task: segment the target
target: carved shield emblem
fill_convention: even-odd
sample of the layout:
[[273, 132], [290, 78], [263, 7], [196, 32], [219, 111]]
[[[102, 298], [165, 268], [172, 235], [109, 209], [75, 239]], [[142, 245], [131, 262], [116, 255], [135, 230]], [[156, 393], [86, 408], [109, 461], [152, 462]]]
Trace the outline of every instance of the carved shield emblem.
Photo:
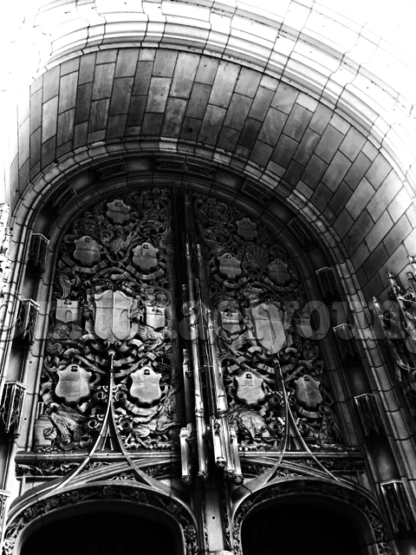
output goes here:
[[71, 322], [76, 322], [80, 321], [81, 317], [81, 313], [79, 305], [79, 301], [71, 301], [67, 299], [57, 299], [56, 315], [56, 319], [62, 322], [68, 323]]
[[257, 405], [265, 400], [265, 392], [263, 388], [263, 379], [255, 373], [250, 371], [243, 371], [235, 378], [236, 392], [236, 397], [241, 401], [249, 405]]
[[276, 259], [267, 266], [268, 277], [275, 283], [281, 286], [290, 281], [290, 275], [287, 270], [287, 266], [282, 260]]
[[237, 311], [226, 310], [228, 311], [220, 311], [221, 323], [221, 327], [225, 330], [231, 334], [240, 333], [240, 313]]
[[131, 373], [132, 383], [130, 390], [130, 395], [138, 401], [141, 405], [150, 406], [160, 400], [162, 393], [160, 386], [161, 375], [156, 373], [149, 365]]
[[78, 365], [74, 364], [67, 366], [64, 370], [60, 370], [57, 372], [58, 380], [58, 384], [55, 390], [55, 394], [59, 397], [64, 399], [66, 403], [71, 404], [78, 403], [81, 399], [89, 396], [90, 392], [90, 387], [89, 382], [91, 374], [87, 371]]
[[320, 381], [316, 380], [312, 377], [308, 375], [305, 375], [295, 380], [296, 396], [298, 403], [308, 409], [314, 409], [323, 401], [321, 393], [319, 389]]
[[234, 279], [241, 274], [241, 262], [235, 257], [228, 253], [224, 253], [224, 254], [217, 258], [219, 265], [219, 270], [222, 275], [230, 279]]
[[112, 202], [107, 204], [107, 209], [106, 216], [111, 219], [113, 223], [122, 224], [130, 222], [130, 212], [131, 208], [125, 204], [122, 200], [117, 199]]
[[257, 227], [256, 223], [252, 222], [249, 218], [243, 218], [239, 221], [237, 221], [237, 231], [239, 235], [248, 241], [252, 241], [258, 234], [256, 229]]
[[95, 240], [88, 236], [83, 236], [75, 242], [74, 258], [84, 266], [90, 266], [100, 261], [101, 255], [101, 246]]
[[262, 303], [257, 306], [248, 310], [250, 319], [254, 327], [256, 339], [266, 351], [272, 354], [278, 353], [284, 345], [286, 338], [283, 320], [283, 311], [278, 308], [274, 303]]
[[146, 320], [146, 325], [150, 326], [156, 330], [165, 327], [165, 308], [156, 306], [145, 306]]
[[95, 334], [102, 339], [113, 342], [127, 339], [130, 336], [131, 324], [130, 320], [131, 316], [131, 310], [133, 302], [131, 298], [119, 291], [115, 292], [108, 290], [103, 293], [94, 295], [96, 309], [94, 327]]
[[139, 245], [133, 249], [133, 264], [137, 267], [143, 272], [148, 273], [156, 269], [158, 264], [157, 259], [157, 249], [149, 243], [144, 243], [141, 245]]

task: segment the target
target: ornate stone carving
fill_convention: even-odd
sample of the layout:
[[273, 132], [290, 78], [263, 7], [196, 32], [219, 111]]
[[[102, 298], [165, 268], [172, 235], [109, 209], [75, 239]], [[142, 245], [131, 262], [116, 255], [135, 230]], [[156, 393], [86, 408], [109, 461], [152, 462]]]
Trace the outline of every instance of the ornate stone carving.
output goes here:
[[380, 484], [385, 501], [391, 524], [395, 533], [407, 532], [416, 530], [416, 524], [403, 483], [399, 480], [394, 480]]
[[[339, 447], [342, 441], [324, 371], [318, 345], [308, 338], [301, 317], [306, 300], [295, 265], [284, 248], [276, 243], [264, 227], [260, 226], [238, 210], [216, 200], [200, 197], [196, 202], [197, 221], [203, 242], [205, 261], [210, 270], [211, 304], [215, 313], [217, 343], [228, 400], [230, 426], [236, 429], [241, 450], [267, 450], [281, 448], [285, 430], [285, 398], [297, 424], [299, 432], [308, 446], [316, 450]], [[301, 448], [294, 443], [288, 447]]]
[[385, 526], [381, 516], [375, 505], [366, 497], [353, 489], [322, 481], [306, 479], [304, 480], [292, 480], [283, 482], [263, 489], [252, 495], [243, 502], [238, 508], [235, 516], [233, 529], [234, 551], [235, 555], [242, 555], [241, 540], [241, 526], [244, 518], [250, 511], [263, 502], [269, 500], [276, 499], [284, 495], [309, 493], [313, 493], [323, 496], [327, 496], [345, 502], [364, 513], [370, 523], [379, 555], [394, 555], [394, 550], [387, 539]]
[[50, 242], [43, 234], [39, 233], [33, 233], [31, 238], [28, 255], [28, 262], [36, 271], [40, 273], [44, 271], [48, 252], [48, 246]]
[[37, 425], [40, 430], [34, 449], [43, 451], [87, 449], [105, 423], [106, 406], [110, 403], [115, 427], [126, 448], [130, 450], [148, 448], [172, 449], [177, 445], [182, 415], [177, 403], [178, 388], [176, 332], [174, 315], [174, 274], [172, 268], [173, 255], [170, 222], [170, 200], [163, 189], [139, 192], [102, 201], [75, 221], [61, 246], [54, 286], [54, 303], [51, 313], [51, 325], [48, 334], [40, 394], [45, 407]]
[[153, 492], [136, 487], [113, 484], [115, 485], [96, 486], [68, 491], [46, 498], [30, 506], [16, 515], [9, 525], [5, 533], [3, 547], [3, 555], [11, 555], [15, 545], [17, 537], [28, 524], [37, 518], [59, 509], [72, 505], [90, 501], [108, 501], [117, 500], [138, 503], [156, 508], [165, 512], [174, 517], [181, 528], [184, 536], [187, 555], [196, 555], [198, 552], [196, 531], [194, 522], [184, 506], [177, 502]]
[[15, 327], [14, 338], [19, 344], [27, 346], [34, 344], [34, 336], [37, 319], [40, 307], [37, 303], [30, 299], [22, 299], [19, 304]]
[[26, 387], [21, 382], [6, 382], [3, 387], [2, 396], [0, 407], [0, 414], [4, 425], [5, 433], [8, 434], [13, 429], [14, 433], [18, 433]]

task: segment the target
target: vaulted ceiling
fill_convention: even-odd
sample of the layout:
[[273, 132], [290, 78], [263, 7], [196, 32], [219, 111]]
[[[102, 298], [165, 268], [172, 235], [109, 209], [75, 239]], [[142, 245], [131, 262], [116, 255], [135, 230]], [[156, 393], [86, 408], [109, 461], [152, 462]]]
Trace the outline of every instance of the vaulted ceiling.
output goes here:
[[391, 60], [391, 71], [401, 75], [387, 46], [369, 32], [319, 4], [307, 7], [303, 3], [287, 1], [274, 15], [243, 3], [152, 2], [118, 3], [60, 1], [44, 6], [33, 21], [48, 35], [50, 50], [41, 73], [19, 100], [17, 153], [12, 158], [10, 194], [15, 209], [16, 226], [28, 224], [32, 213], [38, 230], [45, 231], [45, 224], [36, 207], [61, 201], [85, 206], [93, 190], [109, 191], [116, 186], [155, 185], [186, 186], [239, 204], [253, 215], [285, 228], [296, 216], [316, 235], [329, 252], [329, 263], [349, 263], [367, 299], [386, 290], [386, 268], [404, 276], [408, 254], [413, 252], [416, 214], [413, 198], [413, 169], [411, 104], [403, 94], [407, 83], [396, 81], [397, 89], [383, 81], [381, 60]]

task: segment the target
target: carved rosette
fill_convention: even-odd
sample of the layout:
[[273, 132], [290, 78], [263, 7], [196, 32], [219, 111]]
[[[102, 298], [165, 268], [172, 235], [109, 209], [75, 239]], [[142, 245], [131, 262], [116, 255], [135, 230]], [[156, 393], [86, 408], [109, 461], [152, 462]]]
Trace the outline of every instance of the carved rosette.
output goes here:
[[[173, 317], [174, 295], [170, 201], [165, 190], [146, 190], [100, 202], [74, 222], [71, 231], [64, 236], [59, 255], [54, 285], [53, 306], [51, 311], [40, 394], [42, 400], [35, 428], [35, 450], [44, 452], [86, 449], [93, 444], [103, 426], [111, 419], [106, 436], [111, 444], [111, 433], [118, 434], [126, 449], [170, 449], [175, 447], [181, 423], [177, 400], [177, 384], [176, 369], [177, 351], [175, 321]], [[111, 418], [105, 417], [111, 403]]]
[[[285, 249], [275, 241], [268, 231], [238, 210], [214, 199], [200, 198], [194, 203], [207, 267], [209, 271], [211, 292], [211, 304], [215, 313], [218, 350], [227, 394], [230, 425], [236, 429], [240, 449], [247, 451], [281, 449], [285, 432], [285, 398], [297, 424], [298, 432], [311, 450], [341, 449], [342, 439], [336, 416], [332, 408], [333, 401], [327, 383], [318, 345], [310, 338], [314, 335], [309, 322], [302, 319], [302, 311], [307, 301], [295, 265]], [[304, 449], [296, 440], [292, 421], [287, 448]]]

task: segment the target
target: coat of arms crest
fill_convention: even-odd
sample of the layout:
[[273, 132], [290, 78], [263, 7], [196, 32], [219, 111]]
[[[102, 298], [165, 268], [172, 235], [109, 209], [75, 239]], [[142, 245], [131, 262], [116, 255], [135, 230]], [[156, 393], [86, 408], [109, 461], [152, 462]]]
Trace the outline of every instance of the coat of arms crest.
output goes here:
[[322, 395], [319, 388], [320, 382], [309, 375], [305, 375], [295, 380], [296, 396], [298, 403], [302, 405], [308, 409], [315, 409], [323, 400]]
[[130, 222], [130, 212], [131, 208], [125, 204], [122, 200], [116, 199], [112, 202], [107, 204], [107, 210], [106, 214], [108, 218], [110, 218], [113, 222], [117, 224], [122, 224]]
[[254, 328], [255, 334], [255, 338], [268, 353], [272, 354], [276, 354], [281, 350], [285, 343], [286, 339], [286, 335], [283, 320], [284, 312], [274, 303], [270, 302], [268, 303], [263, 303], [251, 308], [247, 311]]
[[84, 236], [74, 242], [75, 245], [74, 258], [84, 266], [90, 266], [100, 261], [101, 255], [101, 246], [95, 240], [88, 236]]
[[162, 396], [162, 391], [160, 385], [161, 375], [157, 373], [148, 365], [137, 370], [131, 374], [132, 384], [130, 388], [130, 395], [138, 401], [142, 406], [150, 406], [159, 401]]
[[141, 270], [141, 271], [146, 273], [151, 272], [156, 269], [158, 264], [157, 259], [157, 254], [158, 250], [149, 243], [144, 243], [141, 245], [136, 246], [133, 250], [133, 264]]
[[229, 253], [224, 253], [217, 259], [219, 263], [219, 270], [222, 275], [230, 279], [234, 279], [242, 273], [241, 268], [241, 261], [234, 257]]
[[131, 332], [131, 316], [133, 300], [122, 292], [108, 290], [104, 292], [94, 295], [95, 309], [96, 307], [95, 315], [94, 330], [96, 335], [102, 339], [113, 343], [119, 341], [127, 339]]
[[91, 375], [90, 373], [78, 365], [72, 364], [57, 372], [58, 378], [58, 383], [55, 392], [57, 396], [64, 399], [67, 404], [76, 404], [83, 398], [87, 397], [90, 393], [90, 387], [89, 382]]
[[248, 405], [256, 405], [264, 401], [266, 396], [263, 386], [263, 380], [257, 373], [249, 371], [243, 371], [235, 378], [236, 388], [236, 397]]

